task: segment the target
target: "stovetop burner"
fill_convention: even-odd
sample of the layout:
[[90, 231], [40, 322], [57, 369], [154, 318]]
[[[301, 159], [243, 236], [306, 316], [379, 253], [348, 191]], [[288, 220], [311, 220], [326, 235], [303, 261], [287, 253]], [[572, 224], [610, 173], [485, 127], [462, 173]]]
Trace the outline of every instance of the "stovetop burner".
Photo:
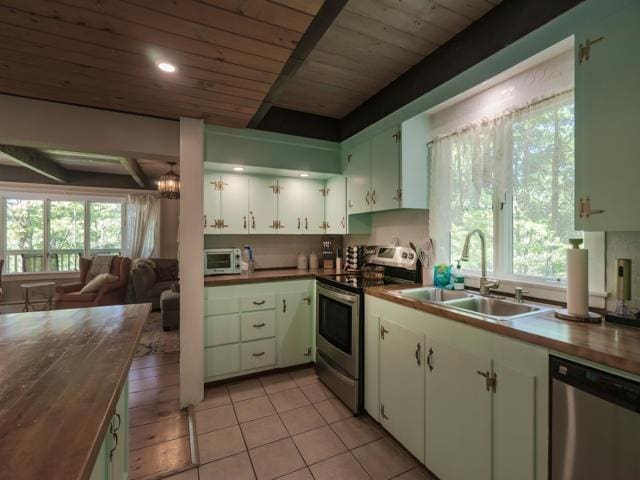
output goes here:
[[398, 279], [391, 277], [386, 277], [379, 279], [375, 279], [365, 278], [362, 273], [351, 273], [349, 274], [343, 274], [331, 277], [320, 277], [319, 280], [335, 287], [348, 289], [352, 291], [360, 292], [366, 288], [385, 285], [407, 283], [412, 283], [406, 280]]

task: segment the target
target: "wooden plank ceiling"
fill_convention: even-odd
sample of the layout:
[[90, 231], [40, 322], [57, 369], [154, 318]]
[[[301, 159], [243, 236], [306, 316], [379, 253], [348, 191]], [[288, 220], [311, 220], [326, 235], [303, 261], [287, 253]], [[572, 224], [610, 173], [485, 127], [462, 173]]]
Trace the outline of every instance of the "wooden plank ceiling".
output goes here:
[[305, 62], [288, 82], [275, 104], [280, 107], [340, 119], [447, 41], [497, 5], [502, 0], [350, 0], [307, 58]]
[[[322, 0], [0, 0], [0, 92], [42, 99], [175, 119], [181, 116], [203, 118], [209, 123], [242, 128], [248, 123], [322, 4]], [[179, 69], [173, 75], [160, 72], [155, 64], [160, 61], [172, 62]]]

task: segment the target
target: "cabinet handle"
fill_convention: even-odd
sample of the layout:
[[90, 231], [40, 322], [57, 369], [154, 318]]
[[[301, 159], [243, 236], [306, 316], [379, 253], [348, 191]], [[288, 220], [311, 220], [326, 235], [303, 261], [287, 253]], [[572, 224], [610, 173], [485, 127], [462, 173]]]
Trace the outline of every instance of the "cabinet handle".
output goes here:
[[260, 324], [253, 324], [253, 327], [256, 328], [261, 328], [265, 326], [267, 324], [263, 323], [258, 323]]
[[260, 301], [253, 301], [253, 304], [257, 306], [259, 306], [264, 304], [267, 302], [264, 300]]
[[283, 299], [283, 305], [282, 309], [283, 313], [285, 313], [287, 309], [286, 299]]
[[595, 210], [591, 208], [590, 200], [589, 196], [585, 198], [579, 198], [579, 217], [582, 218], [584, 217], [589, 218], [591, 215], [604, 213], [604, 210]]
[[118, 421], [117, 426], [112, 430], [115, 432], [119, 431], [119, 430], [121, 426], [121, 418], [120, 414], [116, 412], [114, 415], [114, 419], [115, 417]]
[[251, 225], [252, 230], [255, 230], [256, 229], [255, 216], [252, 215], [252, 227]]
[[264, 350], [263, 352], [255, 353], [252, 354], [254, 358], [255, 357], [260, 357], [264, 355], [265, 354]]
[[301, 221], [300, 217], [298, 217], [297, 222], [297, 229], [300, 230], [301, 226]]
[[309, 218], [305, 217], [305, 228], [304, 226], [305, 230], [308, 230], [308, 219]]
[[203, 225], [206, 229], [207, 225], [207, 216], [205, 213], [204, 218], [204, 225]]
[[304, 297], [303, 300], [304, 301], [308, 304], [306, 305], [311, 305], [311, 296], [306, 296], [308, 297]]
[[380, 333], [381, 339], [383, 339], [384, 340], [386, 332], [387, 333], [389, 333], [389, 331], [385, 329], [383, 325], [381, 325], [380, 329]]
[[225, 225], [224, 219], [221, 219], [220, 222], [219, 227], [222, 228], [227, 228], [230, 226], [226, 224]]
[[372, 204], [374, 205], [376, 204], [375, 195], [376, 197], [376, 192], [377, 191], [373, 190], [371, 197]]
[[352, 154], [349, 154], [347, 157], [347, 162], [350, 163], [352, 158]]
[[492, 374], [488, 371], [485, 372], [477, 370], [477, 374], [485, 378], [487, 391], [491, 391], [494, 393], [496, 392], [497, 384], [497, 375], [494, 373]]
[[277, 222], [277, 227], [275, 228], [280, 229], [285, 228], [285, 227], [279, 219]]
[[269, 228], [276, 229], [278, 228], [278, 224], [277, 220], [273, 220], [271, 226], [270, 224]]
[[117, 433], [113, 432], [111, 434], [113, 439], [115, 440], [114, 445], [110, 450], [109, 455], [109, 459], [112, 460], [113, 458], [114, 453], [117, 449], [118, 447], [119, 439]]
[[433, 356], [434, 352], [432, 348], [430, 348], [428, 353], [426, 361], [429, 369], [431, 371], [433, 371], [434, 367], [433, 366]]
[[421, 366], [421, 344], [419, 343], [418, 342], [415, 354], [415, 356], [417, 363], [418, 366]]
[[247, 230], [247, 217], [245, 216], [243, 216], [243, 229]]
[[581, 42], [579, 45], [578, 56], [579, 62], [581, 65], [584, 61], [588, 61], [590, 57], [590, 49], [592, 45], [605, 39], [602, 35], [601, 37], [597, 38], [594, 40], [587, 39], [584, 45]]
[[365, 197], [366, 204], [369, 205], [370, 205], [370, 193], [368, 190]]
[[348, 208], [353, 208], [353, 205], [350, 199], [348, 202]]
[[346, 225], [345, 224], [345, 216], [343, 216], [340, 223], [343, 229], [344, 229]]
[[381, 417], [386, 420], [389, 420], [389, 418], [385, 413], [385, 409], [384, 404], [381, 404], [380, 411], [381, 413]]
[[302, 355], [310, 357], [311, 355], [311, 347], [308, 347], [307, 352]]

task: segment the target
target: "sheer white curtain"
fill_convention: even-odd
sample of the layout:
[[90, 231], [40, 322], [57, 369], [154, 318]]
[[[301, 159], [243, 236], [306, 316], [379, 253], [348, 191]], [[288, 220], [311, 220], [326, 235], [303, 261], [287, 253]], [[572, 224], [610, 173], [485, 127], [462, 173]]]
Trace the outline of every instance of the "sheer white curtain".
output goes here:
[[137, 195], [129, 194], [126, 196], [125, 211], [125, 225], [124, 246], [123, 251], [125, 255], [133, 259], [148, 257], [157, 257], [160, 253], [160, 199], [158, 196], [149, 194], [145, 195]]

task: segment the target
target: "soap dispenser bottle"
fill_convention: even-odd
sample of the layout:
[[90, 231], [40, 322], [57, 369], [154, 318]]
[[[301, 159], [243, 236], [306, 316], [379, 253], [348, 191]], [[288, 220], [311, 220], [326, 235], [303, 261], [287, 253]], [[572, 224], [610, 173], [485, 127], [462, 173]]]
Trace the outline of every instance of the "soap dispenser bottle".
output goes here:
[[464, 290], [465, 286], [465, 281], [464, 276], [462, 272], [460, 261], [458, 258], [453, 277], [453, 286], [454, 290]]

